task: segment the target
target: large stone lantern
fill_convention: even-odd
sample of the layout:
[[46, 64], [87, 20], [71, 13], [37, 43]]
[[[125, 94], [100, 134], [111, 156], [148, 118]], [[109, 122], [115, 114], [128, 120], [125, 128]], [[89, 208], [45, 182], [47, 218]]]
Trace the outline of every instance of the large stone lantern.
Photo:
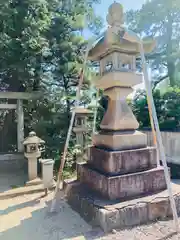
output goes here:
[[[115, 228], [127, 227], [148, 221], [149, 219], [154, 220], [161, 214], [154, 209], [152, 210], [151, 200], [142, 200], [143, 195], [148, 195], [149, 199], [156, 198], [152, 195], [166, 189], [166, 185], [163, 168], [158, 166], [156, 160], [156, 147], [147, 147], [147, 136], [138, 130], [139, 124], [126, 101], [127, 96], [132, 92], [134, 86], [141, 83], [143, 79], [143, 75], [136, 70], [136, 59], [140, 54], [140, 47], [139, 42], [135, 41], [135, 37], [132, 32], [125, 28], [123, 24], [123, 10], [121, 4], [113, 3], [109, 8], [107, 20], [109, 26], [103, 38], [98, 41], [89, 52], [89, 60], [100, 63], [100, 72], [99, 77], [95, 84], [97, 88], [101, 89], [108, 98], [108, 107], [106, 112], [100, 125], [101, 130], [93, 136], [93, 145], [90, 149], [90, 157], [87, 163], [83, 163], [77, 164], [77, 182], [68, 182], [69, 186], [68, 200], [72, 207], [77, 210], [84, 218], [93, 223], [98, 224], [105, 230], [111, 230]], [[143, 42], [144, 49], [147, 54], [154, 49], [155, 45], [154, 41]], [[147, 202], [143, 205], [138, 203]]]
[[24, 140], [23, 144], [25, 149], [24, 154], [25, 156], [28, 160], [28, 173], [29, 181], [31, 181], [37, 179], [37, 160], [40, 156], [41, 158], [41, 154], [44, 148], [45, 141], [36, 136], [36, 133], [34, 132], [30, 132], [28, 137]]

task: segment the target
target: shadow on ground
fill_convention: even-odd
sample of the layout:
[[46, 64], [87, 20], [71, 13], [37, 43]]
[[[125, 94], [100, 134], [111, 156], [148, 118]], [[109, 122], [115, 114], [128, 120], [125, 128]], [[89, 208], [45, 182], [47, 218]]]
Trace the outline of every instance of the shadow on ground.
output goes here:
[[23, 203], [12, 206], [9, 207], [4, 210], [0, 210], [0, 216], [6, 215], [17, 210], [28, 207], [31, 207], [37, 204], [40, 200], [39, 196], [38, 198], [37, 198], [33, 200], [28, 201]]
[[[24, 217], [27, 219], [23, 219], [22, 213], [15, 217], [19, 220], [16, 225], [14, 224], [11, 225], [11, 219], [9, 219], [9, 224], [7, 228], [1, 229], [0, 240], [9, 240], [13, 239], [22, 240], [31, 240], [29, 239], [38, 240], [68, 240], [72, 239], [77, 240], [92, 240], [99, 239], [99, 237], [103, 236], [103, 232], [99, 229], [93, 229], [85, 222], [80, 218], [80, 216], [70, 209], [66, 202], [62, 200], [58, 204], [56, 213], [50, 213], [49, 208], [50, 210], [51, 201], [45, 202], [45, 206], [39, 210], [37, 206], [40, 201], [37, 197], [31, 201], [27, 201], [27, 202], [10, 207], [2, 211], [2, 216], [1, 220], [3, 221], [3, 217], [7, 222], [7, 216], [9, 213], [9, 218], [16, 212], [19, 210], [23, 211]], [[30, 207], [34, 211], [28, 211], [27, 218], [26, 217], [26, 212]], [[35, 211], [33, 208], [36, 206]]]

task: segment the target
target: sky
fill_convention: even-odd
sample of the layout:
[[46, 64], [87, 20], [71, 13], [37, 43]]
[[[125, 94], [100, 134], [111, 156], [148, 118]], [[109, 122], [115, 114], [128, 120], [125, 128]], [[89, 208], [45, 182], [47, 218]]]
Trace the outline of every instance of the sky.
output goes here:
[[[116, 0], [116, 2], [118, 2], [122, 4], [124, 8], [124, 12], [125, 11], [132, 9], [137, 9], [141, 8], [142, 4], [146, 2], [146, 0]], [[101, 0], [101, 4], [97, 4], [95, 7], [95, 12], [99, 15], [103, 17], [105, 20], [108, 11], [108, 7], [115, 1], [113, 0]]]
[[[115, 1], [113, 0], [101, 0], [101, 4], [96, 4], [95, 7], [95, 13], [100, 16], [104, 19], [104, 23], [106, 23], [106, 18], [108, 11], [109, 6]], [[122, 4], [124, 8], [124, 12], [125, 11], [132, 9], [137, 9], [141, 8], [142, 4], [146, 2], [148, 0], [116, 0], [116, 2], [118, 2]], [[85, 38], [87, 39], [91, 37], [91, 33], [89, 31], [85, 30], [84, 33]]]

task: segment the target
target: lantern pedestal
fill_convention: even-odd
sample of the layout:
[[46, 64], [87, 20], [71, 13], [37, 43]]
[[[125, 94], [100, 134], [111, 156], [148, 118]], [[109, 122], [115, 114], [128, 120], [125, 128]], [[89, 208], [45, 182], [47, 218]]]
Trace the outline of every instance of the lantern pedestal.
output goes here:
[[105, 131], [103, 132], [98, 134], [94, 134], [93, 139], [93, 144], [100, 147], [109, 149], [110, 150], [123, 150], [134, 149], [143, 148], [147, 146], [147, 136], [141, 132], [137, 131], [121, 132], [109, 132]]
[[128, 85], [128, 86], [121, 87], [113, 86], [111, 82], [111, 88], [106, 89], [104, 85], [101, 87], [105, 89], [104, 93], [109, 98], [108, 103], [108, 107], [100, 126], [101, 127], [101, 131], [93, 136], [93, 144], [96, 146], [103, 147], [107, 148], [111, 150], [121, 150], [134, 149], [143, 148], [147, 146], [147, 135], [135, 130], [140, 126], [134, 115], [131, 109], [128, 105], [126, 101], [127, 96], [132, 92], [132, 86]]
[[28, 161], [28, 175], [29, 181], [31, 181], [37, 178], [37, 158], [29, 158]]

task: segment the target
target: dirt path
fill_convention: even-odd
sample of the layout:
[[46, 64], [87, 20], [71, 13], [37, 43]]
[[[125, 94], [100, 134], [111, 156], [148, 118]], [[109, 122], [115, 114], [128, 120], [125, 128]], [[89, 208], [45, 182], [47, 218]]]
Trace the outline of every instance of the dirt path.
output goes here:
[[82, 234], [91, 230], [91, 227], [80, 218], [76, 213], [72, 211], [66, 203], [62, 201], [61, 205], [58, 209], [58, 213], [54, 214], [48, 213], [48, 210], [52, 196], [52, 194], [44, 198], [41, 198], [42, 193], [27, 195], [5, 200], [0, 200], [0, 211], [1, 215], [0, 222], [0, 240], [10, 240], [14, 239], [21, 240], [48, 240], [73, 239], [73, 237], [77, 237], [82, 235]]
[[164, 221], [123, 231], [115, 231], [111, 234], [105, 236], [100, 229], [93, 229], [76, 213], [63, 201], [59, 204], [57, 214], [50, 214], [48, 211], [52, 194], [49, 194], [46, 198], [41, 198], [42, 193], [37, 193], [39, 194], [26, 195], [6, 200], [0, 200], [0, 240], [10, 240], [14, 239], [21, 240], [69, 240], [109, 240], [121, 239], [128, 240], [164, 240], [168, 239], [175, 240], [180, 239], [180, 235], [175, 234], [173, 230], [173, 221]]

